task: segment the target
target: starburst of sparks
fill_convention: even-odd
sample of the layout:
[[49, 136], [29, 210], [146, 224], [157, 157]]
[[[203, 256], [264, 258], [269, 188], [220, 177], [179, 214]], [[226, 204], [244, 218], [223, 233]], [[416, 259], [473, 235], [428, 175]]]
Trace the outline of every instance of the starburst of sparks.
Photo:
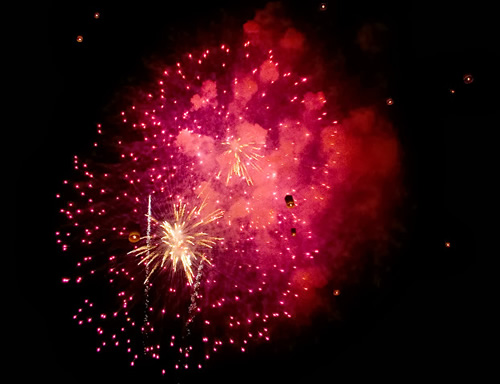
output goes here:
[[145, 282], [148, 282], [157, 270], [165, 268], [170, 265], [174, 274], [181, 266], [189, 283], [192, 284], [194, 275], [193, 266], [198, 263], [206, 262], [210, 265], [212, 264], [202, 251], [207, 248], [211, 249], [221, 238], [209, 235], [204, 229], [211, 223], [223, 217], [223, 211], [219, 209], [203, 216], [204, 203], [189, 210], [186, 203], [173, 204], [173, 214], [171, 219], [159, 220], [153, 217], [147, 217], [159, 226], [159, 231], [152, 235], [143, 237], [147, 243], [129, 252], [140, 258], [139, 264], [146, 264], [147, 273]]
[[[233, 175], [235, 175], [244, 179], [248, 185], [253, 185], [253, 181], [249, 171], [249, 167], [258, 171], [263, 170], [257, 162], [264, 157], [259, 152], [264, 144], [252, 141], [246, 142], [239, 138], [230, 137], [222, 143], [223, 146], [229, 148], [223, 153], [223, 157], [228, 160], [228, 167], [226, 181], [226, 185], [228, 185]], [[219, 177], [222, 172], [222, 169], [217, 176]]]

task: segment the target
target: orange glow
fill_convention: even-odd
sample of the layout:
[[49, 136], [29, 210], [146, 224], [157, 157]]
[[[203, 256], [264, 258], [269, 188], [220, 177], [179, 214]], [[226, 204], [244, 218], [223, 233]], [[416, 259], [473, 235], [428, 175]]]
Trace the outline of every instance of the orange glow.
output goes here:
[[140, 239], [140, 233], [136, 231], [132, 231], [131, 233], [130, 231], [128, 238], [129, 242], [134, 243], [138, 242]]

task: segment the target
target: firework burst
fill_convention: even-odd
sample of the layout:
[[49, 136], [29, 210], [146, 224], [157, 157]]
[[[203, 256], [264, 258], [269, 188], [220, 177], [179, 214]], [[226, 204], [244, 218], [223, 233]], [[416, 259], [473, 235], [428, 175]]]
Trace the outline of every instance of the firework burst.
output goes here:
[[[230, 181], [233, 174], [244, 179], [248, 185], [253, 185], [253, 183], [249, 168], [251, 168], [257, 171], [263, 171], [258, 162], [261, 159], [265, 157], [259, 154], [264, 144], [251, 141], [249, 142], [245, 142], [240, 138], [231, 137], [222, 142], [222, 146], [229, 149], [224, 151], [222, 157], [227, 160], [227, 168], [228, 168], [226, 180], [227, 185]], [[217, 176], [220, 177], [222, 169]]]
[[147, 272], [145, 283], [149, 281], [155, 272], [165, 268], [168, 264], [175, 274], [178, 267], [182, 267], [189, 284], [193, 284], [193, 269], [198, 263], [205, 262], [212, 264], [202, 251], [206, 248], [210, 249], [222, 238], [211, 236], [203, 231], [211, 223], [223, 217], [223, 210], [217, 210], [207, 215], [201, 214], [206, 204], [188, 210], [186, 203], [173, 204], [173, 215], [171, 219], [159, 221], [149, 215], [148, 219], [160, 226], [157, 234], [144, 237], [146, 244], [128, 252], [140, 258], [139, 264], [145, 264]]
[[[78, 284], [104, 275], [116, 294], [115, 301], [99, 304], [88, 296], [74, 316], [78, 323], [95, 325], [101, 340], [96, 350], [100, 351], [111, 345], [125, 346], [132, 366], [143, 354], [160, 361], [162, 373], [201, 366], [213, 355], [223, 349], [247, 352], [251, 344], [270, 341], [273, 332], [289, 319], [306, 317], [326, 300], [317, 293], [329, 286], [329, 263], [338, 262], [336, 254], [351, 254], [347, 241], [330, 242], [337, 232], [347, 233], [344, 237], [358, 239], [370, 232], [357, 218], [377, 217], [379, 200], [373, 179], [390, 174], [397, 155], [393, 138], [383, 132], [372, 147], [360, 138], [378, 124], [377, 115], [370, 112], [359, 113], [341, 124], [319, 88], [320, 80], [294, 73], [295, 59], [304, 54], [304, 36], [286, 23], [272, 33], [264, 30], [275, 23], [263, 25], [253, 20], [244, 26], [245, 42], [232, 46], [225, 44], [182, 55], [174, 65], [162, 68], [153, 84], [135, 89], [134, 104], [128, 104], [117, 114], [120, 120], [98, 125], [99, 141], [94, 144], [96, 157], [83, 161], [75, 155], [74, 166], [79, 176], [63, 182], [66, 195], [60, 211], [68, 223], [55, 233], [62, 250], [85, 255], [76, 262], [76, 277], [62, 280]], [[351, 191], [362, 185], [368, 202], [347, 213], [341, 210], [347, 199], [341, 192], [345, 181], [355, 180], [344, 190]], [[354, 223], [350, 228], [362, 228], [366, 233], [357, 236], [348, 232], [347, 219]], [[350, 125], [348, 135], [343, 125]]]

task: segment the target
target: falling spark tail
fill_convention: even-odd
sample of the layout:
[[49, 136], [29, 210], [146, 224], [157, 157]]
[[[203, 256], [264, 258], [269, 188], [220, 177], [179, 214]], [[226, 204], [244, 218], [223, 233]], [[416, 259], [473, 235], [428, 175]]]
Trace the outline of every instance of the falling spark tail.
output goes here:
[[[144, 329], [146, 329], [149, 319], [148, 315], [149, 309], [149, 278], [150, 272], [149, 267], [149, 263], [145, 263], [145, 273], [146, 277], [144, 283], [145, 308], [144, 309]], [[151, 193], [148, 198], [148, 204], [147, 225], [146, 248], [147, 250], [145, 259], [149, 258], [150, 254], [151, 240], [151, 223], [152, 219], [151, 212]], [[146, 354], [147, 345], [144, 345], [144, 354]]]

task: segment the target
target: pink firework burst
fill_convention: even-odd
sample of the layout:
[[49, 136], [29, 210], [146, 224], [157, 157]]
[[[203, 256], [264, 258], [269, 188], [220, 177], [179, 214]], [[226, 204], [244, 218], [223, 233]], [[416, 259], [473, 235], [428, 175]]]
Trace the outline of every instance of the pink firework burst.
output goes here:
[[[136, 101], [122, 109], [118, 126], [97, 126], [101, 141], [95, 143], [95, 156], [84, 161], [75, 156], [74, 165], [80, 176], [68, 183], [67, 200], [60, 209], [68, 223], [57, 235], [62, 249], [84, 255], [77, 263], [77, 276], [62, 281], [82, 284], [106, 277], [113, 300], [88, 297], [74, 317], [81, 324], [93, 324], [102, 340], [97, 351], [113, 346], [125, 348], [133, 366], [143, 355], [159, 360], [162, 372], [202, 367], [212, 355], [223, 349], [245, 352], [255, 343], [269, 343], [276, 327], [306, 316], [317, 303], [315, 288], [326, 286], [332, 252], [323, 252], [332, 232], [339, 228], [340, 213], [325, 221], [324, 215], [338, 210], [345, 198], [340, 192], [347, 179], [352, 187], [352, 168], [357, 176], [366, 174], [358, 159], [363, 155], [381, 172], [393, 167], [395, 155], [379, 157], [380, 152], [346, 134], [329, 107], [325, 96], [313, 75], [294, 73], [294, 58], [302, 53], [305, 38], [296, 29], [286, 28], [278, 38], [268, 40], [256, 21], [245, 24], [245, 40], [235, 47], [225, 44], [181, 55], [176, 63], [161, 70], [154, 84], [130, 97]], [[371, 111], [351, 115], [347, 120], [351, 127], [376, 124]], [[394, 152], [393, 141], [380, 139], [376, 144], [385, 154]], [[378, 209], [366, 206], [364, 213]], [[346, 251], [336, 245], [333, 250]]]

